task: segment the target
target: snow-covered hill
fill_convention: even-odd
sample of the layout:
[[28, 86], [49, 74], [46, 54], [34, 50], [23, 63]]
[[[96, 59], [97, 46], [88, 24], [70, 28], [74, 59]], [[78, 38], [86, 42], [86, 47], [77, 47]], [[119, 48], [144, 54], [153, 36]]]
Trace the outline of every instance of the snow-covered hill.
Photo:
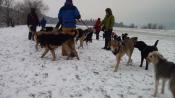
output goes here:
[[[110, 51], [106, 51], [102, 49], [104, 42], [102, 38], [98, 41], [94, 39], [92, 43], [87, 46], [83, 49], [79, 49], [78, 52], [81, 60], [67, 60], [61, 56], [61, 50], [59, 47], [56, 51], [57, 58], [56, 61], [51, 61], [51, 54], [46, 55], [46, 57], [41, 59], [40, 57], [43, 51], [42, 49], [36, 51], [34, 47], [35, 42], [27, 40], [28, 32], [28, 28], [25, 26], [18, 26], [14, 28], [0, 28], [0, 98], [153, 98], [152, 96], [154, 89], [154, 80], [153, 65], [149, 65], [149, 70], [147, 71], [144, 70], [145, 66], [142, 68], [139, 67], [140, 61], [140, 53], [136, 48], [134, 51], [132, 58], [133, 58], [133, 62], [132, 66], [126, 66], [127, 61], [127, 57], [123, 58], [119, 68], [118, 72], [114, 73], [112, 66], [116, 63], [114, 55]], [[123, 33], [129, 33], [129, 36], [136, 36], [150, 45], [153, 45], [156, 40], [159, 39], [158, 47], [160, 52], [168, 59], [171, 61], [175, 61], [175, 31], [163, 31], [141, 30], [128, 29], [116, 28], [115, 31], [120, 34]], [[173, 98], [168, 88], [168, 82], [166, 85], [166, 90], [164, 95], [159, 94], [159, 98]]]

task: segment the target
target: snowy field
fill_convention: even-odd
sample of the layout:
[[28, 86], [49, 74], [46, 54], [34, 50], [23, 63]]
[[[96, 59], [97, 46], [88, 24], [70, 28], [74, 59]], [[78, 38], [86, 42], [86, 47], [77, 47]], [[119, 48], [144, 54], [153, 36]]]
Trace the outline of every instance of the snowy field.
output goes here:
[[[119, 68], [118, 72], [114, 73], [112, 66], [116, 63], [114, 55], [110, 51], [106, 51], [101, 49], [104, 45], [104, 41], [101, 37], [99, 41], [95, 40], [95, 35], [93, 42], [88, 46], [83, 49], [80, 48], [78, 51], [80, 60], [75, 59], [73, 60], [66, 60], [66, 58], [61, 56], [61, 48], [59, 48], [55, 51], [57, 56], [56, 61], [51, 61], [52, 57], [50, 53], [46, 55], [46, 57], [41, 59], [40, 57], [43, 51], [43, 49], [36, 51], [34, 47], [35, 42], [27, 40], [28, 32], [28, 28], [25, 26], [17, 26], [14, 28], [0, 28], [0, 98], [152, 98], [153, 93], [154, 89], [154, 78], [153, 65], [149, 65], [149, 70], [145, 72], [145, 66], [141, 68], [139, 67], [140, 61], [140, 52], [136, 49], [135, 49], [132, 57], [133, 61], [132, 66], [126, 66], [127, 61], [127, 57], [123, 58]], [[116, 28], [115, 30], [118, 34], [125, 33], [129, 33], [129, 36], [135, 36], [144, 41], [149, 45], [153, 45], [157, 39], [160, 40], [158, 44], [159, 51], [170, 61], [175, 61], [175, 31], [169, 31], [165, 30], [161, 31], [157, 30], [150, 30], [130, 29]], [[166, 86], [165, 94], [163, 95], [159, 93], [159, 98], [172, 98], [171, 94], [168, 87], [168, 83], [167, 81]]]

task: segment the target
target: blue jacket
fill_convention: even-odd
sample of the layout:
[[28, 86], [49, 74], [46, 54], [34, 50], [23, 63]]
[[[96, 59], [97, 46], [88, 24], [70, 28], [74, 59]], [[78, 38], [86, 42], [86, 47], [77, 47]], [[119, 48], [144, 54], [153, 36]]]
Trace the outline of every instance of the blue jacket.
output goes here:
[[63, 28], [76, 28], [76, 19], [80, 19], [81, 18], [80, 14], [78, 10], [75, 6], [71, 5], [64, 5], [60, 10], [58, 16], [58, 18], [61, 23]]
[[40, 21], [40, 23], [41, 27], [45, 27], [47, 22], [44, 18]]

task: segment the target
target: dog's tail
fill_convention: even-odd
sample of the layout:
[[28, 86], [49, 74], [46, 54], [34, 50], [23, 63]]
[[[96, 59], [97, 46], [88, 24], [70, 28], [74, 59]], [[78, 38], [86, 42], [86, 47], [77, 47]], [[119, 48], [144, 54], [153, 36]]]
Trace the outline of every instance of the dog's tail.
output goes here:
[[154, 45], [154, 47], [157, 47], [157, 45], [159, 41], [160, 40], [157, 40]]
[[174, 73], [171, 77], [170, 81], [169, 82], [169, 86], [173, 96], [173, 98], [175, 98], [175, 71]]

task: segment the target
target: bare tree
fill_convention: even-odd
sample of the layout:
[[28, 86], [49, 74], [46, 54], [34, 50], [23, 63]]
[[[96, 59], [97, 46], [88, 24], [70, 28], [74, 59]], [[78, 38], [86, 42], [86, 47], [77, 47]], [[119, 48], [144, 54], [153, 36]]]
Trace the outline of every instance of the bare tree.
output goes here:
[[5, 0], [0, 0], [0, 6], [2, 6], [2, 5], [4, 1]]
[[12, 25], [13, 21], [12, 13], [13, 9], [14, 0], [4, 0], [3, 5], [4, 11], [2, 11], [3, 13], [2, 12], [3, 17], [2, 15], [3, 19], [3, 20], [6, 24], [8, 26]]
[[45, 10], [46, 11], [48, 8], [43, 2], [42, 0], [23, 0], [23, 2], [14, 2], [14, 0], [0, 0], [0, 9], [1, 7], [3, 8], [0, 12], [0, 23], [1, 23], [5, 24], [4, 23], [8, 26], [12, 26], [14, 23], [17, 24], [26, 24], [26, 20], [27, 16], [30, 12], [31, 8], [35, 8], [38, 15], [40, 18], [43, 14]]
[[37, 12], [38, 15], [41, 16], [42, 16], [45, 11], [48, 10], [48, 6], [45, 5], [42, 0], [25, 0], [24, 3], [24, 4], [26, 8], [25, 7], [25, 12], [29, 13], [31, 8], [35, 8]]

